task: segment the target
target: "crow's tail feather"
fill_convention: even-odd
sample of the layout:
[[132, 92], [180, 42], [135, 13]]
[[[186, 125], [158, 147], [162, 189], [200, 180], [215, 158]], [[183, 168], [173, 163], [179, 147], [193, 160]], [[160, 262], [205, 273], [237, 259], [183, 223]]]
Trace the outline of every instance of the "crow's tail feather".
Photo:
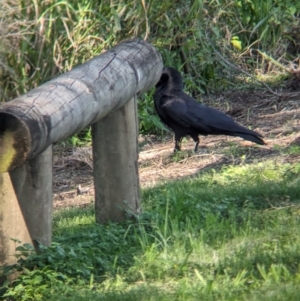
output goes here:
[[238, 133], [238, 136], [244, 139], [261, 145], [265, 145], [266, 143], [263, 139], [259, 137], [259, 134], [254, 134], [256, 133], [252, 134], [242, 133]]

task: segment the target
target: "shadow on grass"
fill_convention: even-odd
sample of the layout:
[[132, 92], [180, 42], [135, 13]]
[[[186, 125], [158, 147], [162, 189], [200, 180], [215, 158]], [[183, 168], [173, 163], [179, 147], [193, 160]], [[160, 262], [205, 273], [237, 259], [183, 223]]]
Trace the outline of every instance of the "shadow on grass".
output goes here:
[[159, 289], [155, 287], [141, 285], [141, 287], [122, 291], [122, 289], [116, 292], [110, 292], [106, 293], [89, 290], [85, 290], [74, 293], [70, 293], [68, 297], [63, 297], [60, 295], [52, 296], [48, 301], [54, 301], [58, 300], [63, 301], [67, 300], [78, 301], [111, 301], [141, 301], [145, 300], [150, 301], [165, 301], [176, 300], [176, 297], [174, 293], [164, 291], [164, 288]]
[[252, 293], [250, 292], [240, 292], [236, 289], [229, 290], [225, 287], [218, 292], [209, 292], [199, 286], [198, 288], [194, 286], [190, 287], [186, 287], [182, 285], [175, 286], [172, 288], [165, 289], [162, 285], [160, 288], [149, 285], [141, 285], [140, 287], [131, 289], [124, 291], [104, 293], [91, 290], [83, 290], [70, 293], [66, 296], [58, 295], [52, 295], [47, 301], [57, 301], [55, 300], [65, 301], [69, 300], [76, 301], [152, 301], [196, 301], [200, 300], [209, 301], [260, 301], [297, 301], [300, 295], [299, 290], [297, 285], [287, 284], [282, 283], [277, 285], [266, 285]]

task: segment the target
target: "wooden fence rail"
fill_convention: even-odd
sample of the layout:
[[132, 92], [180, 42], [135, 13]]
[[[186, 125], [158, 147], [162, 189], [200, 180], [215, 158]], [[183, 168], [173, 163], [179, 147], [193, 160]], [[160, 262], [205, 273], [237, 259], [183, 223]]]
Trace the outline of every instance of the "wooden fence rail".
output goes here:
[[160, 53], [152, 46], [139, 38], [123, 42], [102, 54], [11, 101], [0, 106], [0, 264], [5, 265], [15, 262], [14, 252], [18, 244], [16, 239], [23, 243], [31, 243], [38, 249], [38, 243], [50, 246], [52, 233], [52, 145], [69, 137], [87, 126], [92, 125], [96, 221], [103, 223], [110, 221], [120, 221], [126, 218], [126, 212], [138, 213], [139, 209], [138, 148], [137, 140], [138, 134], [136, 104], [136, 96], [154, 86], [159, 79], [163, 67]]

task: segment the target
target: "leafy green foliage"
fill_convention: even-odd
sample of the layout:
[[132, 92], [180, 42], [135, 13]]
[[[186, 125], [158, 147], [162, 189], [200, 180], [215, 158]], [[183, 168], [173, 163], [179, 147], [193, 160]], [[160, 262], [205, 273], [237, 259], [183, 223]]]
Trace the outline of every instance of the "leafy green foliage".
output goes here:
[[73, 146], [78, 146], [76, 147], [83, 146], [88, 146], [92, 144], [92, 140], [91, 127], [88, 127], [82, 130], [78, 133], [68, 138], [66, 142]]
[[141, 134], [157, 134], [162, 132], [166, 130], [165, 126], [163, 125], [155, 111], [154, 103], [152, 95], [152, 93], [149, 93], [144, 95], [139, 99], [138, 104], [138, 117], [140, 122], [139, 123], [139, 129]]
[[15, 281], [14, 284], [14, 289], [6, 292], [5, 297], [11, 298], [5, 300], [22, 300], [27, 301], [32, 300], [33, 301], [45, 300], [45, 297], [51, 297], [51, 290], [56, 290], [63, 289], [68, 282], [64, 274], [58, 273], [47, 267], [43, 268], [44, 269], [28, 270], [24, 267], [22, 273]]
[[33, 270], [37, 268], [41, 270], [46, 269], [50, 266], [52, 270], [68, 278], [74, 278], [74, 281], [89, 281], [91, 276], [101, 276], [104, 272], [108, 272], [114, 273], [116, 266], [122, 265], [125, 267], [132, 263], [132, 257], [135, 252], [135, 249], [130, 248], [124, 253], [126, 246], [130, 245], [131, 238], [124, 240], [128, 225], [123, 228], [119, 227], [103, 226], [95, 227], [92, 225], [87, 225], [81, 229], [78, 233], [74, 233], [60, 237], [57, 237], [56, 241], [52, 246], [48, 248], [41, 246], [41, 253], [29, 252], [32, 250], [26, 246], [17, 248], [18, 254], [18, 264], [12, 268], [18, 271], [24, 269]]

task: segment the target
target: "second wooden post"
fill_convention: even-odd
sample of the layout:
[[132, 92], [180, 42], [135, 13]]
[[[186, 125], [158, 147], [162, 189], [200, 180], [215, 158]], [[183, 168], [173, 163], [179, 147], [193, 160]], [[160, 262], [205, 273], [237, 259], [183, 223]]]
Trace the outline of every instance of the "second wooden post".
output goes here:
[[140, 191], [138, 173], [138, 138], [136, 96], [123, 106], [92, 125], [93, 148], [94, 175], [95, 191], [95, 200], [96, 222], [103, 223], [121, 221], [125, 220], [128, 214], [135, 214], [139, 212], [140, 206], [139, 195]]

